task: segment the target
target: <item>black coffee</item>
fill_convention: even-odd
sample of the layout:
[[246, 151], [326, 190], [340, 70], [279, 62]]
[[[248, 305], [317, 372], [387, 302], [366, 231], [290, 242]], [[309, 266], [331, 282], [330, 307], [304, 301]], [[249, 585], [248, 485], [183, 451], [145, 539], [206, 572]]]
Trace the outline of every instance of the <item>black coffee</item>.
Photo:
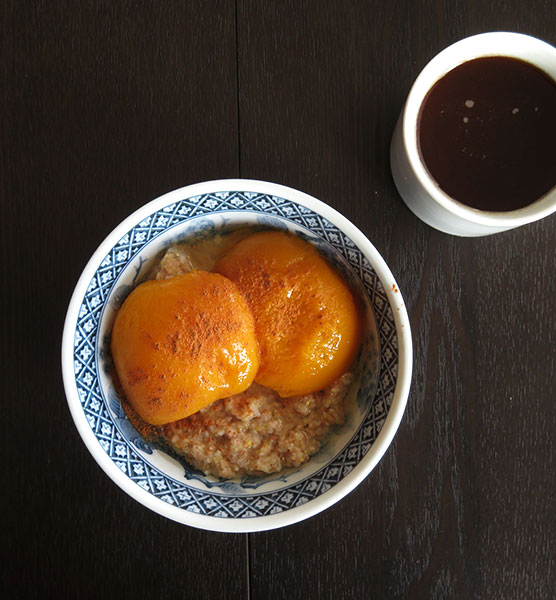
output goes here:
[[421, 156], [428, 170], [443, 191], [456, 200], [474, 208], [490, 211], [511, 211], [531, 204], [556, 186], [556, 83], [542, 71], [529, 63], [508, 57], [493, 56], [474, 59], [459, 65], [439, 80], [428, 93], [421, 108], [418, 123], [418, 137]]

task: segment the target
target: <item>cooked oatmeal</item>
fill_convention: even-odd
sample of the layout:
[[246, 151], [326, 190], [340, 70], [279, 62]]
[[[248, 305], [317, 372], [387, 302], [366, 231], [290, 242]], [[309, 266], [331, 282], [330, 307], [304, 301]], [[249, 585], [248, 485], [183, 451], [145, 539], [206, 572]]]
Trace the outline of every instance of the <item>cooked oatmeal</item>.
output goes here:
[[311, 455], [317, 452], [323, 439], [333, 426], [344, 423], [344, 400], [353, 376], [347, 372], [325, 390], [311, 394], [283, 399], [271, 390], [254, 383], [245, 392], [215, 402], [187, 418], [163, 426], [162, 431], [165, 438], [175, 451], [186, 458], [193, 466], [205, 472], [223, 477], [232, 477], [248, 473], [273, 473], [288, 467], [296, 467], [308, 460]]
[[[353, 373], [347, 372], [325, 389], [311, 394], [282, 398], [274, 391], [255, 383], [242, 393], [216, 401], [191, 416], [156, 428], [163, 441], [193, 466], [207, 474], [227, 478], [249, 474], [274, 473], [288, 467], [298, 467], [318, 451], [322, 442], [334, 426], [342, 424], [345, 419], [345, 399], [353, 377]], [[219, 236], [212, 243], [202, 242], [194, 246], [177, 244], [169, 248], [151, 273], [151, 279], [165, 279], [184, 274], [194, 269], [211, 269], [218, 255], [233, 241]]]

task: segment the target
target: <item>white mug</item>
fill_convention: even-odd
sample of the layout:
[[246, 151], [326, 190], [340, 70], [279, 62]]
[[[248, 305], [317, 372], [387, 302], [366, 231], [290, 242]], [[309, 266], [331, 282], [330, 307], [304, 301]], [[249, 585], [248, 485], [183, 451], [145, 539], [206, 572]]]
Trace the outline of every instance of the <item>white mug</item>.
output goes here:
[[[536, 66], [556, 81], [556, 48], [536, 38], [522, 34], [506, 32], [490, 32], [469, 37], [453, 44], [434, 57], [420, 73], [411, 89], [394, 131], [390, 151], [391, 170], [397, 188], [404, 201], [416, 216], [429, 225], [445, 233], [468, 237], [489, 235], [536, 221], [556, 211], [556, 186], [540, 198], [525, 207], [506, 212], [483, 211], [465, 205], [453, 199], [443, 191], [429, 173], [422, 160], [418, 146], [417, 131], [420, 109], [428, 93], [435, 83], [449, 71], [466, 61], [485, 56], [504, 56], [520, 59]], [[556, 165], [556, 140], [554, 140], [554, 157]]]

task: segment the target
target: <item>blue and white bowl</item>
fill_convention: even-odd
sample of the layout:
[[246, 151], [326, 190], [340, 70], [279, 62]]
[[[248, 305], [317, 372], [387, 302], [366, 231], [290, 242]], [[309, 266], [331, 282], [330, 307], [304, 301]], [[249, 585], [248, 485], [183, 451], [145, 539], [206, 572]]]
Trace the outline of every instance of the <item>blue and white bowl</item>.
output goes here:
[[[62, 348], [62, 368], [68, 404], [81, 437], [100, 466], [125, 492], [157, 513], [179, 522], [207, 530], [245, 532], [271, 529], [298, 522], [325, 509], [350, 492], [370, 473], [390, 444], [399, 425], [407, 400], [412, 372], [412, 346], [408, 317], [397, 283], [377, 250], [353, 224], [327, 205], [299, 191], [272, 183], [246, 180], [220, 180], [193, 185], [169, 193], [145, 205], [120, 224], [99, 247], [87, 265], [72, 296], [65, 323]], [[144, 441], [128, 420], [111, 378], [109, 340], [114, 317], [131, 288], [139, 283], [164, 249], [177, 241], [201, 238], [246, 225], [278, 228], [291, 231], [312, 242], [335, 263], [359, 290], [366, 303], [368, 327], [359, 362], [360, 377], [349, 391], [346, 423], [332, 431], [319, 452], [301, 467], [262, 477], [247, 476], [241, 479], [221, 479], [204, 475]]]

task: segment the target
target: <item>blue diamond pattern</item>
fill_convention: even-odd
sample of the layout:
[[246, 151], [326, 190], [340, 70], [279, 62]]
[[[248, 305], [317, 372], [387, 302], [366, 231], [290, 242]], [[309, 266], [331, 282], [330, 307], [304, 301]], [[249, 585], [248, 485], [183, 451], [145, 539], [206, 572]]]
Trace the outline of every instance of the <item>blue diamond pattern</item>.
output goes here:
[[[311, 210], [283, 198], [251, 192], [233, 192], [209, 194], [187, 198], [169, 205], [143, 220], [123, 236], [105, 257], [90, 282], [80, 308], [74, 339], [74, 372], [80, 401], [87, 420], [102, 448], [120, 469], [140, 487], [165, 502], [191, 512], [221, 518], [252, 518], [283, 512], [312, 500], [333, 487], [349, 473], [369, 450], [380, 431], [392, 403], [397, 377], [398, 349], [393, 313], [382, 284], [368, 261], [351, 240], [333, 224]], [[334, 460], [310, 477], [279, 491], [237, 496], [198, 489], [172, 479], [146, 462], [120, 433], [106, 404], [97, 376], [97, 334], [103, 307], [119, 274], [145, 245], [170, 227], [199, 215], [230, 210], [241, 210], [282, 217], [311, 230], [332, 245], [345, 259], [359, 277], [368, 295], [375, 314], [381, 350], [380, 369], [375, 397], [364, 421], [350, 442]]]

